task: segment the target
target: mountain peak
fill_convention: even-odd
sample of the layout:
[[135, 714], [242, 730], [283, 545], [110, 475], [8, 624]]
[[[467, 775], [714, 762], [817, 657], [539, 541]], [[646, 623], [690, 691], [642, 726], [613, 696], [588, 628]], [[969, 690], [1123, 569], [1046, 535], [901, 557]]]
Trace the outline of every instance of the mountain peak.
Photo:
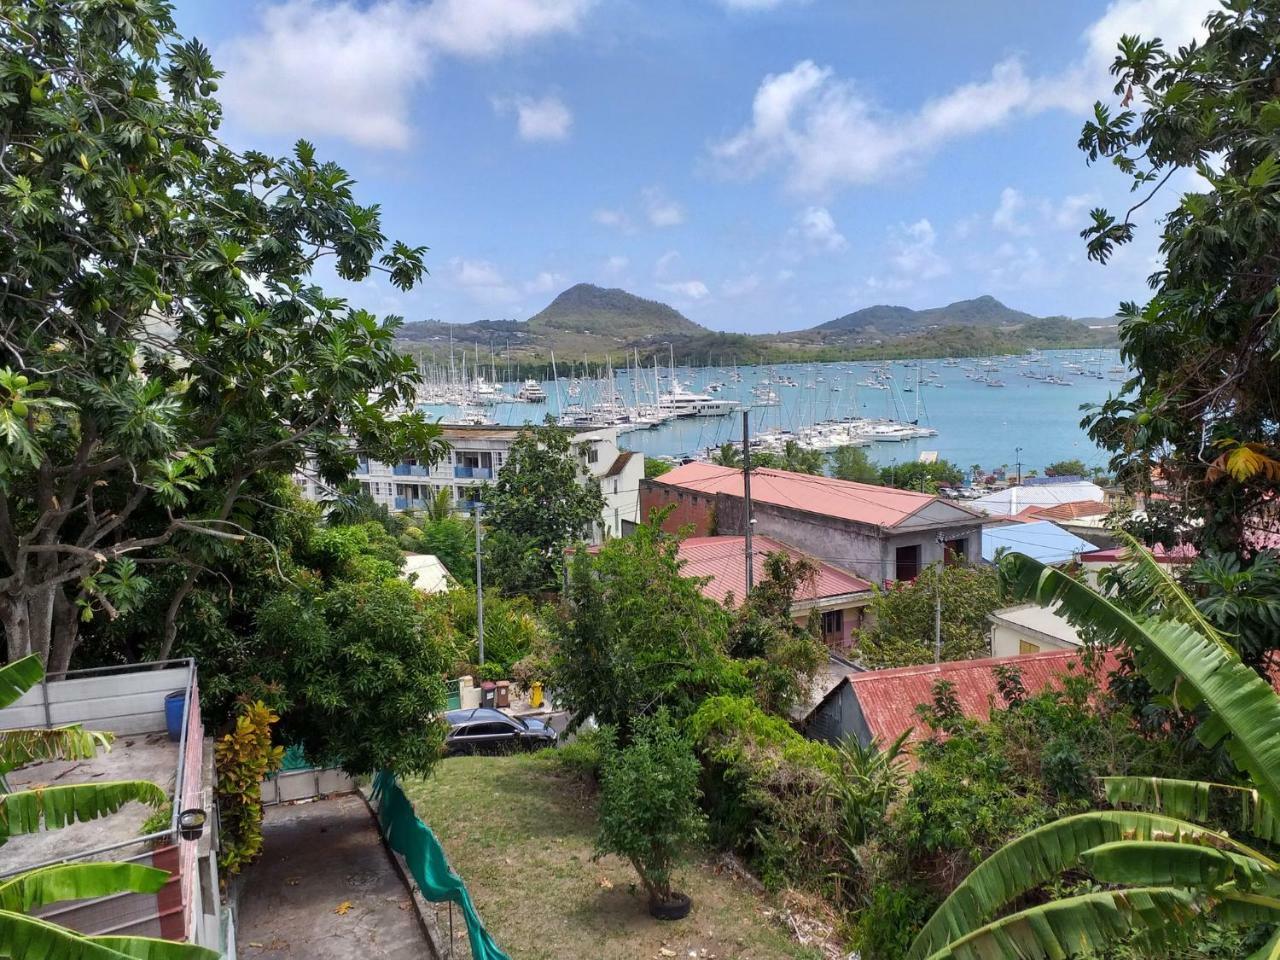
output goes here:
[[643, 298], [619, 288], [606, 288], [588, 283], [578, 283], [561, 292], [541, 311], [529, 319], [529, 325], [532, 330], [550, 328], [578, 333], [624, 337], [628, 340], [658, 335], [700, 333], [704, 329], [667, 304]]

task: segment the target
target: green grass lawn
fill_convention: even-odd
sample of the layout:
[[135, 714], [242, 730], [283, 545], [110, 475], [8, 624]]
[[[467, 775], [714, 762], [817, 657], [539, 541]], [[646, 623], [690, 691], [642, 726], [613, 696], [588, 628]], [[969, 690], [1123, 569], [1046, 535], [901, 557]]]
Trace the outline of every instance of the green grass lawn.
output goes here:
[[693, 910], [685, 920], [661, 923], [648, 915], [647, 902], [630, 865], [614, 856], [591, 862], [596, 823], [594, 798], [574, 779], [560, 771], [549, 753], [490, 757], [460, 757], [444, 760], [428, 780], [409, 780], [403, 785], [422, 819], [435, 831], [453, 866], [467, 884], [479, 912], [497, 943], [515, 960], [687, 958], [730, 960], [817, 960], [819, 955], [796, 944], [782, 926], [764, 914], [773, 905], [739, 880], [703, 862], [692, 862], [678, 871], [676, 887], [692, 896]]

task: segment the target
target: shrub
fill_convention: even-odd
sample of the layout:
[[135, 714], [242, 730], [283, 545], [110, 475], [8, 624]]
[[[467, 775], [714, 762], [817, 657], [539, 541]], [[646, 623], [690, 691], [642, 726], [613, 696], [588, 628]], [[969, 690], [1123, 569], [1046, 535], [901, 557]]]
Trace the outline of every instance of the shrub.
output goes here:
[[539, 756], [545, 758], [567, 774], [588, 784], [593, 785], [599, 781], [604, 754], [609, 745], [608, 734], [597, 729], [580, 731], [575, 738], [565, 743], [555, 750], [542, 752]]
[[271, 745], [271, 728], [280, 718], [261, 702], [246, 703], [242, 701], [238, 706], [234, 729], [215, 743], [216, 788], [221, 834], [220, 867], [229, 874], [237, 873], [260, 854], [263, 840], [261, 826], [262, 821], [261, 782], [264, 777], [279, 768], [285, 750]]
[[671, 873], [687, 847], [703, 837], [706, 820], [698, 807], [700, 766], [688, 741], [681, 735], [665, 708], [654, 715], [637, 718], [633, 729], [634, 737], [630, 746], [618, 748], [607, 735], [600, 742], [604, 745], [599, 808], [600, 828], [595, 855], [615, 854], [631, 861], [653, 904], [672, 900]]

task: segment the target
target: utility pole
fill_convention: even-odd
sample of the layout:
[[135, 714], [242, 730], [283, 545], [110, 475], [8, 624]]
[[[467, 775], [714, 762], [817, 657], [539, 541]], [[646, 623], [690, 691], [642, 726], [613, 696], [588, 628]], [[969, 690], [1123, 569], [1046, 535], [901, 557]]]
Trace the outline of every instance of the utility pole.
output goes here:
[[936, 539], [943, 551], [943, 557], [936, 571], [935, 584], [935, 604], [934, 617], [935, 639], [935, 663], [940, 663], [942, 659], [941, 616], [942, 607], [941, 596], [941, 583], [943, 571], [945, 567], [945, 543], [940, 533]]
[[1022, 477], [1021, 446], [1015, 448], [1016, 458], [1017, 480], [1018, 485], [1020, 486], [1022, 481]]
[[752, 527], [753, 522], [750, 483], [749, 413], [748, 408], [742, 411], [743, 429], [742, 450], [743, 470], [745, 523], [745, 575], [746, 591], [749, 596], [753, 588], [753, 550]]
[[478, 643], [478, 665], [483, 666], [485, 661], [484, 628], [484, 612], [482, 566], [481, 531], [480, 515], [483, 505], [480, 501], [475, 501], [473, 509], [473, 520], [475, 528], [476, 566], [477, 631]]

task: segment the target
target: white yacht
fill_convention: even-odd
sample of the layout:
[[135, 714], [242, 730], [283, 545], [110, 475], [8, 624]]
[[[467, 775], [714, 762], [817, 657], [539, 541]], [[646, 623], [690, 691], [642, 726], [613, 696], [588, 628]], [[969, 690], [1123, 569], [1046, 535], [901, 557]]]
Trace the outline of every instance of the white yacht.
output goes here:
[[518, 398], [531, 403], [543, 403], [547, 402], [548, 397], [544, 389], [540, 383], [531, 378], [525, 380], [517, 394]]
[[740, 409], [738, 402], [728, 399], [716, 398], [706, 394], [693, 393], [675, 382], [669, 392], [661, 396], [658, 403], [659, 410], [668, 412], [677, 417], [700, 417], [721, 416], [733, 413]]

